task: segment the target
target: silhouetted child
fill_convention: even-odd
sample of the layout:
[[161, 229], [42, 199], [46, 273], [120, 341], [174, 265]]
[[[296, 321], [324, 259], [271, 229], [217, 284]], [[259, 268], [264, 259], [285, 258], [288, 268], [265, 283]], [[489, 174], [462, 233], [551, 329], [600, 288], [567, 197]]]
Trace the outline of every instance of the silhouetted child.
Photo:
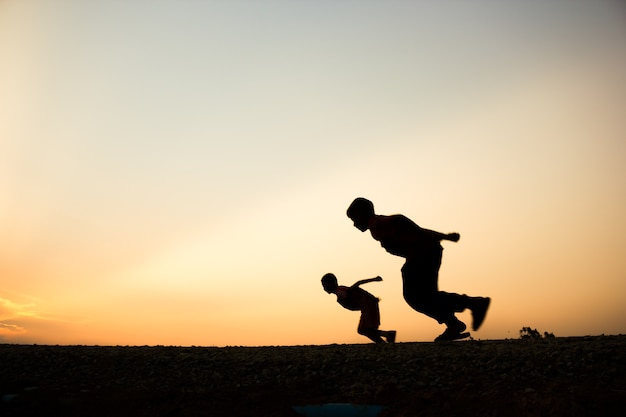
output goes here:
[[373, 278], [358, 281], [349, 287], [339, 285], [336, 276], [331, 273], [327, 273], [322, 278], [322, 284], [325, 291], [330, 294], [332, 293], [336, 294], [338, 303], [346, 309], [354, 311], [361, 311], [361, 315], [357, 331], [358, 333], [367, 337], [376, 343], [385, 343], [381, 336], [384, 336], [388, 343], [395, 343], [396, 331], [387, 331], [379, 330], [380, 322], [379, 299], [358, 286], [369, 282], [382, 281], [380, 276]]

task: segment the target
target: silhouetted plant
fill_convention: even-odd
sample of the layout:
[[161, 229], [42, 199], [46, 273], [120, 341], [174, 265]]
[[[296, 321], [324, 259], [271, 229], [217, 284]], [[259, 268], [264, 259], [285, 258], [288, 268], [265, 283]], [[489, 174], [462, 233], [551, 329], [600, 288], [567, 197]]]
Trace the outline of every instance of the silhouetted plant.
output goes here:
[[[531, 339], [533, 340], [542, 339], [542, 335], [541, 334], [537, 329], [533, 329], [530, 327], [523, 327], [520, 331], [520, 338], [523, 339]], [[543, 337], [545, 339], [550, 339], [555, 337], [553, 333], [544, 332]]]

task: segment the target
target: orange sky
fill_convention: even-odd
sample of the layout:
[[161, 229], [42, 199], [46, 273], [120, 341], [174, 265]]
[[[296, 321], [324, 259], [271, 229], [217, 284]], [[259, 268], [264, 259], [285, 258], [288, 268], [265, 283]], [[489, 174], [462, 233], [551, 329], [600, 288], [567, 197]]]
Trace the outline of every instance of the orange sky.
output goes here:
[[133, 1], [124, 3], [11, 1], [0, 2], [0, 50], [6, 63], [0, 69], [0, 198], [0, 343], [135, 345], [282, 345], [368, 342], [355, 332], [359, 314], [344, 310], [319, 285], [322, 274], [333, 271], [343, 285], [381, 274], [385, 281], [363, 287], [381, 298], [382, 329], [397, 329], [399, 341], [428, 341], [444, 330], [437, 322], [410, 309], [401, 297], [400, 258], [387, 254], [371, 237], [354, 228], [344, 211], [355, 196], [368, 197], [381, 214], [403, 213], [425, 228], [462, 234], [459, 243], [445, 242], [440, 289], [494, 298], [485, 326], [472, 336], [479, 339], [517, 337], [525, 325], [560, 336], [626, 332], [626, 297], [626, 187], [626, 63], [624, 11], [615, 1], [569, 1], [546, 4], [472, 2], [471, 6], [433, 2], [323, 2], [309, 5], [278, 1], [263, 4]]

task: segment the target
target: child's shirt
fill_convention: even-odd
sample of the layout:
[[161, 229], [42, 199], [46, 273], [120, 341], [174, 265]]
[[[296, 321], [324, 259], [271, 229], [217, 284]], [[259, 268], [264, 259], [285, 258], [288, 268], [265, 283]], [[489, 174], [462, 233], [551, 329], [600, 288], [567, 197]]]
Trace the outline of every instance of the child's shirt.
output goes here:
[[360, 311], [367, 302], [375, 301], [379, 301], [375, 296], [357, 286], [355, 287], [338, 286], [336, 292], [337, 298], [337, 302], [346, 309], [354, 311]]

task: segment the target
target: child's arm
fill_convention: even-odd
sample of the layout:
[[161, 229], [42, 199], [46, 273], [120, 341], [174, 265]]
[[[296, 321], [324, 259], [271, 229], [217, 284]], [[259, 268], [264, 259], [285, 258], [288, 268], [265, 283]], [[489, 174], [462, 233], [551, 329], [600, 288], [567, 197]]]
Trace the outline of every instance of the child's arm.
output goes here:
[[362, 280], [358, 281], [351, 286], [353, 287], [357, 287], [363, 284], [371, 282], [378, 282], [383, 281], [382, 277], [378, 276], [376, 277]]
[[440, 241], [442, 240], [446, 240], [456, 242], [460, 239], [460, 235], [457, 233], [451, 233], [445, 234], [431, 230], [427, 229], [421, 228], [421, 231], [428, 236], [432, 238]]

